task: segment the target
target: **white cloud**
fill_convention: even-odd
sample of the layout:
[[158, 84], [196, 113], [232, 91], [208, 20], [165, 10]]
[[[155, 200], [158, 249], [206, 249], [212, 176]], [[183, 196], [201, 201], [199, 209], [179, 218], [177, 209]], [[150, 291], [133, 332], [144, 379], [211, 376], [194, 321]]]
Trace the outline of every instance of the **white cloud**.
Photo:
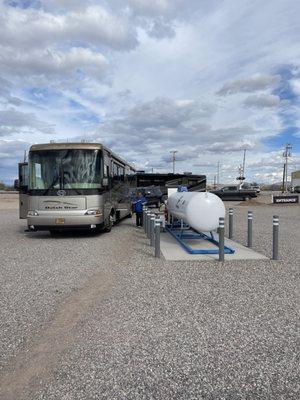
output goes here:
[[275, 76], [269, 75], [257, 74], [250, 77], [236, 80], [225, 83], [222, 87], [217, 93], [221, 95], [225, 95], [243, 92], [251, 92], [263, 90], [267, 89], [274, 86], [279, 83], [280, 79], [280, 75], [273, 75]]
[[105, 76], [108, 67], [108, 63], [104, 56], [99, 53], [95, 53], [89, 49], [81, 48], [72, 48], [66, 52], [57, 51], [49, 48], [42, 51], [34, 49], [28, 52], [16, 53], [11, 49], [0, 46], [0, 71], [10, 76], [14, 75], [31, 77], [38, 76], [53, 77], [58, 77], [66, 79], [70, 78], [70, 74], [75, 74], [80, 70], [101, 81]]
[[4, 181], [4, 182], [12, 184], [12, 180], [16, 178], [18, 173], [17, 170], [17, 163], [22, 161], [24, 157], [24, 151], [28, 149], [30, 142], [19, 140], [0, 140], [0, 181]]
[[175, 0], [172, 6], [172, 2], [169, 0], [154, 0], [150, 1], [144, 0], [129, 0], [129, 4], [136, 13], [145, 14], [155, 15], [163, 13], [165, 13], [173, 8], [178, 1]]
[[175, 37], [176, 33], [173, 27], [168, 23], [167, 23], [162, 19], [157, 19], [151, 24], [147, 30], [148, 35], [155, 38], [159, 39], [164, 38], [170, 38]]
[[10, 82], [0, 77], [0, 104], [9, 105], [19, 106], [23, 104], [25, 104], [26, 103], [19, 98], [11, 95], [12, 85]]
[[107, 122], [103, 123], [98, 131], [88, 136], [94, 140], [103, 142], [112, 147], [118, 152], [135, 155], [136, 159], [143, 159], [144, 165], [153, 165], [167, 168], [170, 158], [169, 151], [175, 147], [179, 150], [177, 157], [178, 162], [188, 162], [190, 166], [197, 163], [204, 154], [218, 154], [235, 153], [244, 149], [254, 149], [257, 145], [255, 137], [258, 133], [248, 126], [229, 126], [225, 128], [214, 128], [207, 123], [216, 111], [211, 105], [192, 100], [175, 101], [168, 98], [157, 98], [152, 101], [141, 103], [117, 116], [107, 116]]
[[12, 134], [18, 134], [27, 132], [27, 133], [33, 130], [39, 132], [49, 134], [53, 133], [53, 127], [47, 123], [40, 120], [32, 113], [26, 113], [18, 111], [13, 108], [9, 108], [4, 110], [0, 110], [0, 136], [9, 136]]
[[297, 79], [292, 79], [291, 82], [290, 82], [293, 89], [295, 93], [299, 96], [300, 96], [300, 79], [298, 78], [299, 79], [295, 78]]
[[33, 48], [47, 46], [55, 44], [81, 43], [92, 44], [96, 46], [105, 46], [115, 49], [131, 49], [137, 45], [136, 33], [125, 16], [121, 17], [110, 13], [103, 7], [98, 5], [94, 5], [81, 10], [69, 11], [63, 14], [59, 14], [48, 12], [38, 9], [24, 9], [8, 7], [0, 14], [0, 40], [2, 45], [16, 47], [20, 50], [28, 47]]
[[245, 105], [249, 107], [275, 107], [279, 105], [280, 103], [280, 97], [276, 95], [270, 95], [262, 94], [260, 95], [256, 95], [247, 97], [244, 102], [244, 106]]

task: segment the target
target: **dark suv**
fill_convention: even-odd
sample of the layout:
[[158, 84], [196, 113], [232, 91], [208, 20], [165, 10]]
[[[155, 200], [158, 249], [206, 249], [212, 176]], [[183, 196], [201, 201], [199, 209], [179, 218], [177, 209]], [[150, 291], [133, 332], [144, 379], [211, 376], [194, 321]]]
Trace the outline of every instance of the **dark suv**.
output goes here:
[[141, 192], [147, 201], [147, 206], [152, 205], [153, 205], [159, 208], [162, 202], [162, 199], [163, 195], [159, 187], [154, 186], [151, 186], [147, 187], [139, 187], [133, 190], [131, 196], [133, 200], [134, 198], [138, 192]]
[[296, 193], [300, 193], [300, 186], [296, 185], [298, 186], [295, 186], [293, 192]]

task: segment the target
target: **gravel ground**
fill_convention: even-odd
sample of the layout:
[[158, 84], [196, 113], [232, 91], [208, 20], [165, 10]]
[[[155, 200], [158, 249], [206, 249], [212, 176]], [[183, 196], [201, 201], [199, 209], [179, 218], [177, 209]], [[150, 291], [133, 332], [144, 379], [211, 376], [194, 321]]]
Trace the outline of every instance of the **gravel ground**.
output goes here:
[[[141, 230], [134, 228], [128, 220], [115, 227], [110, 234], [96, 235], [68, 235], [52, 238], [46, 233], [23, 233], [24, 223], [17, 220], [17, 210], [0, 210], [1, 275], [0, 314], [1, 369], [0, 380], [3, 400], [156, 399], [299, 399], [299, 362], [297, 348], [298, 299], [300, 254], [300, 206], [265, 206], [252, 206], [254, 214], [254, 249], [270, 256], [271, 252], [272, 214], [280, 215], [281, 262], [263, 261], [227, 262], [221, 266], [216, 262], [173, 262], [154, 259]], [[236, 206], [235, 211], [235, 240], [245, 244], [247, 206]]]

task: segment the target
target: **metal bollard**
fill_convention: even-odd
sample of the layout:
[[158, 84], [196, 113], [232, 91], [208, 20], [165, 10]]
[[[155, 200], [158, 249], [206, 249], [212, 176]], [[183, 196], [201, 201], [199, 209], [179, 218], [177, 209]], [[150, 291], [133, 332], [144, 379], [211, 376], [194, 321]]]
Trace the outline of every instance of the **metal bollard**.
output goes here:
[[151, 220], [150, 222], [151, 217], [151, 213], [149, 210], [147, 217], [147, 238], [150, 239], [150, 228]]
[[252, 211], [248, 211], [248, 226], [247, 243], [247, 247], [251, 248], [252, 246], [252, 235], [253, 219], [253, 215]]
[[156, 219], [154, 214], [151, 215], [150, 224], [150, 246], [154, 247], [155, 237], [154, 238], [155, 232], [155, 219]]
[[225, 244], [225, 222], [223, 217], [220, 217], [219, 220], [219, 262], [224, 262], [225, 260], [224, 246]]
[[233, 212], [233, 208], [229, 208], [229, 235], [229, 239], [232, 239], [233, 237], [233, 214], [234, 216]]
[[145, 232], [147, 236], [148, 228], [148, 211], [149, 213], [148, 209], [147, 209], [145, 217]]
[[142, 222], [143, 228], [145, 231], [145, 219], [146, 207], [143, 207], [142, 216]]
[[160, 231], [161, 223], [160, 219], [156, 219], [155, 222], [155, 256], [156, 258], [160, 258]]
[[273, 215], [273, 254], [272, 259], [274, 260], [278, 260], [279, 258], [279, 249], [278, 251], [279, 245], [279, 218], [276, 214], [274, 217]]
[[147, 230], [148, 218], [148, 210], [146, 207], [145, 218], [145, 223], [144, 228], [145, 234], [147, 234]]

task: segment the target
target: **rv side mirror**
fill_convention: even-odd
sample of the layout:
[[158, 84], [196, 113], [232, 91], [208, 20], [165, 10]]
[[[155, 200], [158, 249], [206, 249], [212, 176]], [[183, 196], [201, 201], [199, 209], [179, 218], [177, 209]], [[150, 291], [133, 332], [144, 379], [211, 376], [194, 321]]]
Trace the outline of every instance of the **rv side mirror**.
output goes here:
[[14, 189], [19, 190], [20, 188], [19, 183], [19, 179], [15, 179], [14, 182]]
[[108, 185], [108, 178], [103, 178], [102, 181], [102, 185], [105, 187], [109, 186]]

